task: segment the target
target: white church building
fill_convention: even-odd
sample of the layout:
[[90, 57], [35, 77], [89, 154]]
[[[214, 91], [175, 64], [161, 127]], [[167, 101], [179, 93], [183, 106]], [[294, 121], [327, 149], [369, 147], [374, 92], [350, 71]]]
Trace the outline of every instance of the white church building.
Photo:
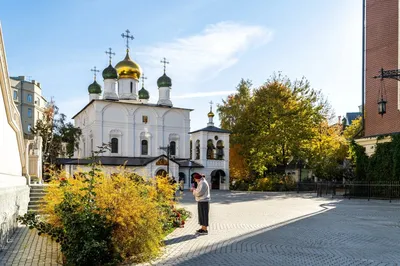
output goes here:
[[[214, 126], [213, 119], [212, 105], [208, 114], [209, 121], [206, 127], [194, 131], [190, 130], [190, 113], [193, 109], [174, 107], [170, 97], [172, 85], [171, 79], [166, 75], [165, 68], [166, 62], [164, 58], [164, 73], [157, 81], [159, 95], [157, 103], [149, 103], [149, 92], [145, 89], [143, 79], [141, 89], [139, 83], [142, 73], [141, 67], [130, 58], [128, 42], [125, 58], [113, 67], [111, 61], [111, 49], [108, 53], [110, 57], [109, 65], [103, 70], [104, 90], [96, 80], [96, 69], [93, 83], [88, 87], [89, 101], [73, 118], [76, 126], [82, 129], [82, 134], [79, 144], [79, 148], [75, 153], [75, 158], [62, 158], [58, 161], [71, 174], [79, 169], [87, 169], [92, 153], [105, 143], [110, 145], [110, 149], [99, 156], [99, 160], [105, 171], [109, 173], [116, 171], [119, 166], [124, 165], [127, 169], [149, 178], [159, 175], [169, 175], [177, 181], [184, 180], [185, 188], [189, 188], [193, 182], [192, 175], [196, 173], [204, 174], [213, 189], [229, 190], [229, 131]], [[132, 38], [127, 30], [126, 38]]]

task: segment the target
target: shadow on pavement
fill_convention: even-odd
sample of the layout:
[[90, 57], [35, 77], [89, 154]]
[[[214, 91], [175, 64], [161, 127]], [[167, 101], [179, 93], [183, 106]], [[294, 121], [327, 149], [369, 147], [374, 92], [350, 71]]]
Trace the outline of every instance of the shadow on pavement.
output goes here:
[[182, 254], [178, 257], [163, 262], [162, 264], [183, 265], [275, 265], [283, 266], [300, 265], [399, 265], [400, 259], [400, 223], [400, 217], [399, 206], [380, 201], [370, 202], [363, 200], [345, 200], [327, 204], [321, 204], [323, 210], [275, 225], [218, 243], [213, 243], [211, 237], [209, 246], [196, 255], [190, 253]]
[[190, 235], [186, 235], [178, 237], [165, 240], [164, 243], [165, 245], [169, 245], [182, 242], [187, 241], [193, 239], [194, 239], [197, 237], [193, 234], [188, 234]]

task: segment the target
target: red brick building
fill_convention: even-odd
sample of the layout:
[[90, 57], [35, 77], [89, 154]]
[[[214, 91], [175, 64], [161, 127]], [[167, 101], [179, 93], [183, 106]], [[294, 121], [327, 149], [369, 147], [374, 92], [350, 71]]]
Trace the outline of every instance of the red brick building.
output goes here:
[[[379, 75], [382, 67], [385, 70], [396, 70], [400, 68], [399, 51], [399, 4], [399, 0], [365, 0], [365, 88], [365, 112], [364, 116], [365, 126], [365, 138], [357, 140], [359, 143], [367, 148], [367, 153], [372, 154], [377, 136], [393, 133], [400, 132], [400, 104], [399, 97], [400, 89], [399, 82], [394, 79], [385, 78], [382, 85], [381, 79], [372, 77]], [[378, 113], [378, 101], [382, 88], [384, 97], [387, 102], [386, 108], [386, 112], [383, 116]]]

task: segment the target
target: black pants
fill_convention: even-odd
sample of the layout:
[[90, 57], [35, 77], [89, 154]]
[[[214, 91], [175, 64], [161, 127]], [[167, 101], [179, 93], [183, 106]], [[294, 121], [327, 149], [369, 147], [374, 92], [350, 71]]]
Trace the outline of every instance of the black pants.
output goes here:
[[203, 226], [209, 226], [209, 202], [198, 202], [198, 220], [200, 225]]

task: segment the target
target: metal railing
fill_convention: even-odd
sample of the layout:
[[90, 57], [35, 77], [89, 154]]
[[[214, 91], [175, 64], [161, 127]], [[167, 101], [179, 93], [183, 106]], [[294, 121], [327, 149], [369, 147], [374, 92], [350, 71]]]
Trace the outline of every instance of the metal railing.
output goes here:
[[296, 187], [297, 193], [304, 192], [312, 192], [316, 193], [318, 197], [323, 196], [342, 196], [349, 199], [354, 198], [379, 199], [389, 200], [390, 202], [394, 199], [400, 199], [400, 181], [348, 181], [343, 183], [324, 181], [321, 182], [298, 182]]
[[390, 201], [390, 203], [392, 199], [400, 199], [400, 181], [366, 181], [362, 182], [358, 181], [351, 182], [346, 182], [345, 187], [346, 191], [345, 196], [349, 198], [367, 198], [368, 200], [373, 199], [385, 199]]

